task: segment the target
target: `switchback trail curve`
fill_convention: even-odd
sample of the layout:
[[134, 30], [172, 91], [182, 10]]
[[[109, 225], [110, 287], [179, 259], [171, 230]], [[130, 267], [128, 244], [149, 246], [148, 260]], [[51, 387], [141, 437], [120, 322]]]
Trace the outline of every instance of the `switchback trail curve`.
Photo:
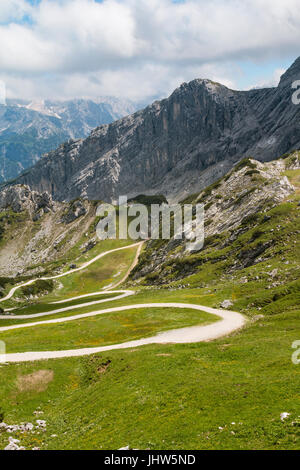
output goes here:
[[[5, 363], [24, 362], [51, 359], [83, 356], [118, 349], [132, 348], [150, 344], [183, 343], [194, 343], [213, 340], [229, 334], [241, 328], [246, 322], [244, 316], [239, 313], [192, 304], [171, 302], [172, 303], [158, 303], [136, 304], [109, 308], [86, 313], [48, 320], [12, 325], [4, 327], [0, 327], [0, 332], [14, 329], [34, 327], [35, 326], [66, 322], [103, 314], [128, 310], [146, 308], [187, 308], [216, 315], [221, 318], [220, 321], [204, 326], [195, 326], [170, 330], [151, 337], [101, 347], [54, 351], [44, 351], [6, 354], [5, 359]], [[84, 295], [69, 299], [69, 301], [81, 298], [85, 298], [104, 293], [112, 293], [120, 295], [111, 299], [104, 300], [105, 302], [114, 300], [134, 294], [136, 292], [127, 290], [109, 291], [107, 289], [115, 288], [125, 281], [136, 264], [142, 247], [143, 242], [116, 249], [105, 252], [99, 255], [75, 270], [70, 271], [62, 274], [44, 279], [55, 279], [75, 272], [85, 268], [100, 258], [110, 253], [137, 246], [138, 247], [134, 262], [126, 274], [116, 285], [105, 288], [100, 292]], [[70, 307], [66, 307], [41, 314], [12, 317], [18, 319], [49, 315], [89, 305], [95, 305], [104, 301], [98, 300]], [[35, 279], [24, 284], [14, 287], [5, 298], [1, 299], [0, 302], [12, 297], [12, 296], [17, 289], [25, 285], [29, 285], [37, 280]], [[4, 318], [7, 319], [7, 316], [1, 316], [0, 319]]]

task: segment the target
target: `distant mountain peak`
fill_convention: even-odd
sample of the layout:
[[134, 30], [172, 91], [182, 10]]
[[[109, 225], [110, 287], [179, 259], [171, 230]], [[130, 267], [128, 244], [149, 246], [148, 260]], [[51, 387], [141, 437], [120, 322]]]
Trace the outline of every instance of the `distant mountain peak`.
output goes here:
[[50, 108], [52, 107], [47, 107], [45, 100], [42, 100], [38, 101], [34, 100], [27, 105], [24, 105], [25, 108], [38, 112], [47, 116], [50, 116], [55, 117], [59, 119], [61, 119], [61, 116], [60, 116], [55, 112]]
[[75, 99], [66, 101], [40, 100], [27, 100], [7, 99], [7, 105], [0, 105], [0, 182], [14, 178], [25, 169], [33, 165], [44, 154], [56, 149], [59, 145], [71, 138], [80, 138], [87, 137], [93, 129], [102, 124], [108, 124], [134, 112], [139, 107], [126, 100], [112, 97], [101, 97], [95, 101], [82, 99]]

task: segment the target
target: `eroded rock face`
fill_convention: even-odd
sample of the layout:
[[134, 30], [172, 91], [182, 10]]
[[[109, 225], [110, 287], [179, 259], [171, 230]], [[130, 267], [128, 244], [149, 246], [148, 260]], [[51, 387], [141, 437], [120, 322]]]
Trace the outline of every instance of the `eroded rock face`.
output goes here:
[[81, 200], [78, 200], [71, 204], [67, 212], [66, 213], [62, 218], [62, 222], [66, 224], [69, 224], [80, 217], [86, 214], [87, 212], [86, 208]]
[[49, 154], [17, 180], [40, 192], [48, 191], [57, 200], [72, 200], [78, 197], [110, 201], [117, 199], [119, 195], [134, 196], [138, 194], [164, 194], [170, 201], [183, 199], [189, 194], [198, 192], [228, 172], [241, 157], [250, 156], [262, 162], [273, 160], [285, 153], [300, 147], [300, 107], [292, 103], [292, 83], [300, 77], [300, 57], [283, 76], [277, 88], [244, 91], [234, 91], [212, 81], [198, 79], [182, 85], [167, 99], [156, 102], [143, 110], [113, 123], [96, 128], [87, 139], [68, 142]]
[[34, 220], [38, 220], [43, 214], [48, 212], [53, 209], [54, 206], [51, 195], [45, 191], [41, 194], [35, 191], [33, 191], [26, 185], [16, 185], [14, 186], [9, 186], [3, 189], [0, 193], [0, 210], [11, 209], [15, 212], [20, 212], [27, 210]]
[[[48, 194], [42, 195], [23, 187], [16, 186], [7, 189], [1, 194], [0, 205], [0, 237], [2, 242], [0, 249], [0, 276], [7, 277], [13, 277], [25, 274], [33, 278], [45, 270], [44, 264], [59, 259], [63, 265], [63, 259], [70, 250], [82, 239], [84, 243], [80, 242], [82, 253], [91, 250], [97, 242], [95, 228], [96, 206], [93, 202], [79, 200], [68, 203], [54, 202]], [[23, 211], [20, 215], [12, 213], [15, 211]], [[55, 266], [54, 273], [58, 274]], [[76, 258], [71, 260], [76, 262]]]
[[93, 129], [101, 124], [108, 124], [137, 110], [137, 105], [126, 100], [115, 98], [104, 98], [96, 101], [77, 99], [66, 101], [32, 101], [8, 99], [5, 106], [0, 103], [0, 182], [9, 180], [18, 176], [22, 171], [36, 163], [39, 158], [70, 138], [86, 138]]
[[[239, 164], [223, 178], [194, 197], [193, 203], [203, 204], [205, 213], [204, 224], [205, 243], [212, 241], [220, 234], [226, 234], [226, 238], [219, 245], [223, 247], [232, 243], [242, 234], [248, 230], [248, 225], [258, 213], [262, 213], [280, 204], [295, 192], [295, 188], [283, 174], [287, 169], [300, 169], [300, 152], [295, 152], [288, 158], [263, 164], [250, 158]], [[136, 281], [143, 277], [156, 272], [167, 262], [186, 257], [189, 253], [186, 248], [186, 239], [178, 240], [173, 238], [157, 245], [156, 240], [151, 240], [147, 243], [144, 258], [149, 253], [146, 262], [141, 261], [135, 270], [132, 280]], [[232, 269], [249, 267], [262, 261], [266, 252], [273, 243], [269, 241], [261, 241], [254, 247], [245, 247], [236, 257], [235, 265]], [[198, 264], [181, 264], [175, 279], [181, 279], [197, 271], [204, 261], [200, 259]], [[167, 268], [164, 274], [151, 281], [158, 284], [168, 283], [168, 272]], [[213, 261], [226, 260], [226, 256], [220, 252], [220, 256]], [[267, 222], [271, 218], [266, 215], [263, 222]], [[272, 272], [270, 277], [276, 277], [276, 273]], [[260, 237], [259, 231], [255, 236]]]

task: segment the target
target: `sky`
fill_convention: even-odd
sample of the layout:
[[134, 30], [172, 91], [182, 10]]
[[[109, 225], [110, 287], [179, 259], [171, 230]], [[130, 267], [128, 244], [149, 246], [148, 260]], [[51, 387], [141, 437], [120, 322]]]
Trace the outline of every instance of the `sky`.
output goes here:
[[249, 89], [255, 87], [276, 86], [282, 74], [300, 54], [300, 15], [299, 0], [58, 0], [0, 0], [0, 80], [5, 81], [7, 97], [11, 98], [39, 100], [46, 99], [96, 98], [109, 95], [143, 102], [168, 95], [183, 82], [187, 82], [195, 78], [208, 78], [234, 89]]

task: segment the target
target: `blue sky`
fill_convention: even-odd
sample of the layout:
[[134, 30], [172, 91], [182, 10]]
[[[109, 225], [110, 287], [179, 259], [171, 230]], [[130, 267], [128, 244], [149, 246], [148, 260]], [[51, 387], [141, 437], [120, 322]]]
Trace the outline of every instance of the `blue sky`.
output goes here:
[[0, 0], [0, 79], [6, 83], [8, 96], [29, 99], [87, 97], [94, 98], [105, 95], [121, 96], [135, 100], [146, 100], [167, 95], [182, 82], [198, 78], [210, 78], [235, 89], [247, 89], [258, 86], [276, 86], [281, 75], [300, 54], [300, 17], [299, 0], [195, 0]]

